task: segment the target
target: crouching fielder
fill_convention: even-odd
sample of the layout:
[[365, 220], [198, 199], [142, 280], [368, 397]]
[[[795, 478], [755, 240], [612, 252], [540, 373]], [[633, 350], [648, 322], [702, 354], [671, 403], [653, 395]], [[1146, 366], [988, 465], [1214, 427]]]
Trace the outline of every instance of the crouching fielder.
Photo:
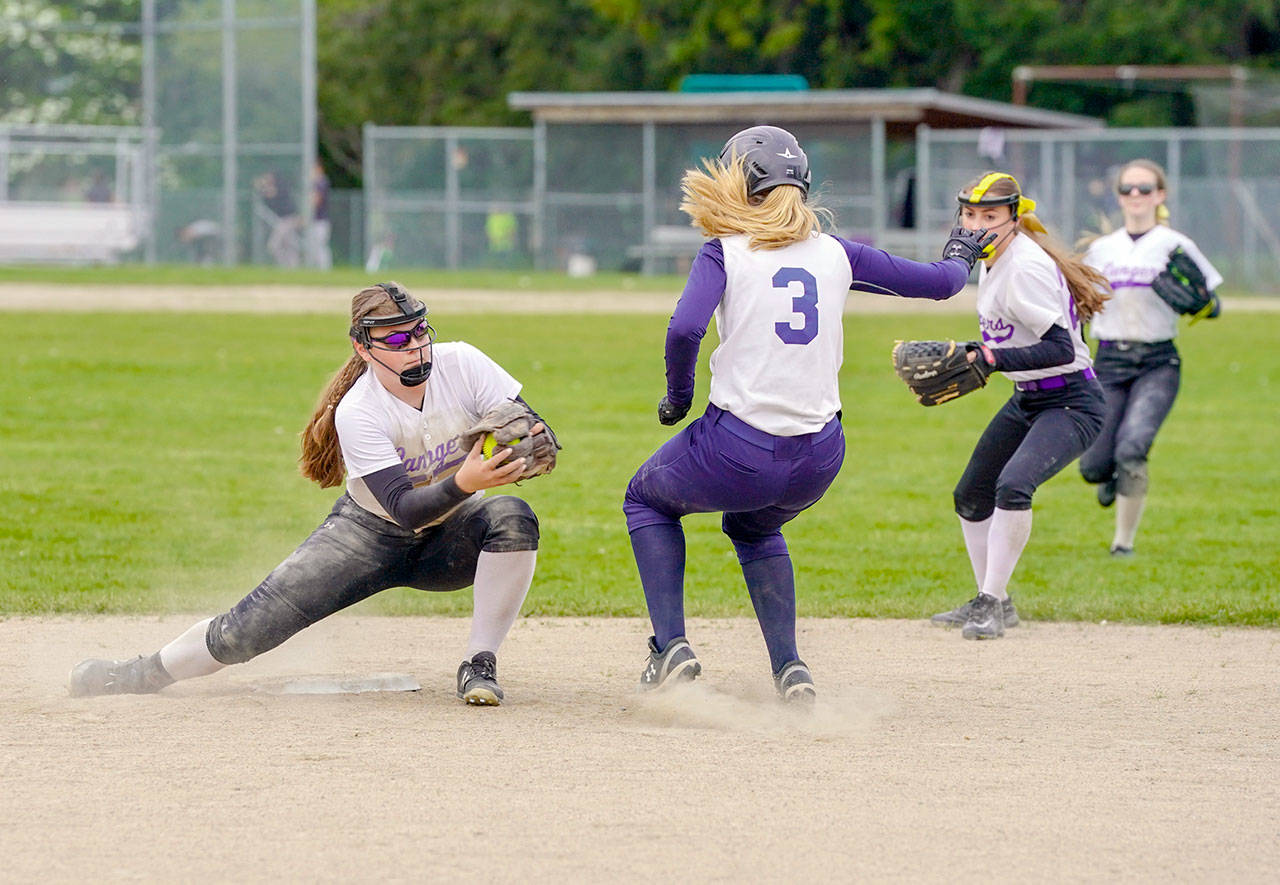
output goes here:
[[483, 437], [466, 446], [476, 425], [494, 408], [502, 411], [519, 401], [520, 383], [480, 351], [462, 342], [433, 344], [434, 331], [426, 319], [427, 307], [392, 282], [366, 288], [353, 297], [350, 336], [354, 354], [329, 383], [303, 436], [302, 473], [323, 487], [337, 486], [346, 475], [346, 490], [322, 524], [253, 591], [225, 613], [203, 620], [153, 654], [124, 661], [86, 660], [72, 670], [69, 689], [74, 696], [156, 692], [177, 680], [203, 676], [266, 652], [318, 620], [390, 587], [405, 586], [427, 591], [448, 591], [474, 585], [474, 611], [465, 658], [457, 671], [457, 696], [470, 704], [497, 705], [504, 697], [496, 679], [496, 653], [520, 609], [533, 577], [539, 537], [538, 519], [524, 500], [509, 496], [485, 497], [482, 492], [549, 469], [554, 463], [554, 437], [530, 411], [531, 455], [521, 458], [502, 448], [489, 458], [482, 457]]
[[723, 512], [722, 528], [734, 545], [767, 648], [777, 692], [787, 701], [812, 701], [815, 695], [812, 679], [796, 648], [794, 574], [781, 527], [818, 501], [841, 469], [845, 445], [839, 418], [838, 371], [843, 359], [843, 311], [850, 288], [942, 300], [961, 290], [980, 249], [950, 242], [944, 260], [920, 264], [819, 232], [819, 216], [806, 202], [811, 177], [806, 156], [791, 132], [760, 125], [733, 135], [717, 159], [685, 174], [683, 210], [710, 240], [699, 250], [665, 336], [666, 393], [657, 410], [661, 424], [676, 425], [691, 409], [699, 344], [714, 313], [721, 343], [711, 357], [710, 402], [702, 416], [665, 444], [639, 468], [626, 490], [624, 512], [653, 630], [640, 688], [649, 689], [698, 676], [702, 668], [685, 636], [684, 591], [685, 541], [680, 519], [691, 512]]
[[983, 256], [977, 304], [982, 341], [970, 343], [968, 357], [983, 372], [1002, 371], [1015, 383], [1014, 392], [983, 432], [953, 495], [978, 590], [977, 596], [954, 610], [932, 616], [935, 624], [962, 627], [964, 639], [994, 639], [1019, 622], [1007, 586], [1031, 532], [1033, 492], [1083, 453], [1099, 433], [1104, 415], [1103, 395], [1080, 329], [1110, 294], [1105, 279], [1053, 241], [1034, 214], [1035, 202], [1023, 196], [1013, 176], [992, 172], [966, 186], [958, 195], [958, 222], [966, 229], [985, 229], [997, 237]]

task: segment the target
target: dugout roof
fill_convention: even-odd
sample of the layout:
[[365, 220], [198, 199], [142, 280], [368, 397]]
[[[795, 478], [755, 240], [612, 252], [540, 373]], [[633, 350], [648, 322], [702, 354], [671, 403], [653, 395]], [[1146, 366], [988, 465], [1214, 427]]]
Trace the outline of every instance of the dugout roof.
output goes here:
[[1100, 129], [1105, 124], [1099, 119], [944, 92], [933, 88], [738, 92], [512, 92], [507, 97], [511, 108], [529, 111], [539, 123], [698, 123], [753, 121], [781, 125], [789, 123], [861, 123], [883, 120], [891, 137], [910, 136], [919, 124], [941, 129], [995, 127], [1057, 129]]

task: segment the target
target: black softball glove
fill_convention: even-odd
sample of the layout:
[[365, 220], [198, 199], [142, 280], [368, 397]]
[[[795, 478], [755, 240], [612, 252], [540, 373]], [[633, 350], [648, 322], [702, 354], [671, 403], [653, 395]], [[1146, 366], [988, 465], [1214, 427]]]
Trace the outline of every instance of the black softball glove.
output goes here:
[[[988, 347], [976, 341], [959, 344], [953, 340], [943, 341], [897, 341], [893, 349], [894, 369], [915, 395], [922, 405], [931, 406], [946, 402], [985, 386], [995, 364], [994, 357]], [[970, 362], [969, 353], [975, 351], [977, 356]]]
[[1151, 284], [1152, 290], [1178, 314], [1198, 314], [1211, 308], [1213, 297], [1203, 273], [1191, 256], [1180, 247], [1176, 247], [1170, 254], [1166, 268], [1155, 277]]

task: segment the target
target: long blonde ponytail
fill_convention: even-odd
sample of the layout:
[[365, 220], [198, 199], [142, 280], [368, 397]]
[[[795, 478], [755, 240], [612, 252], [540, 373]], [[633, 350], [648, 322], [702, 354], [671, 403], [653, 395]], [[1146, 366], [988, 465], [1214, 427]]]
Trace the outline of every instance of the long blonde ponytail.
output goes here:
[[823, 220], [831, 224], [831, 211], [808, 205], [800, 188], [787, 185], [775, 186], [756, 204], [747, 197], [747, 182], [742, 160], [738, 158], [726, 165], [717, 160], [703, 160], [705, 170], [687, 169], [682, 181], [683, 199], [679, 209], [690, 217], [692, 225], [708, 237], [716, 237], [743, 234], [750, 236], [750, 249], [776, 249], [807, 239], [821, 229]]

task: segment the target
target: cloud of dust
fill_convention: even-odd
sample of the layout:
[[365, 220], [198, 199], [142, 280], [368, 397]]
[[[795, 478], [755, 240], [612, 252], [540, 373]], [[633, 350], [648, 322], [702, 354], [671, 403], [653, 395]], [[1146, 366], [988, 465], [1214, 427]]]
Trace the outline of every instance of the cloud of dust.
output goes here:
[[786, 705], [773, 694], [751, 694], [723, 689], [702, 681], [672, 685], [650, 693], [638, 694], [625, 710], [634, 722], [662, 727], [700, 729], [765, 734], [798, 734], [821, 738], [846, 736], [864, 731], [893, 710], [892, 698], [866, 690], [838, 693], [819, 690], [816, 704], [811, 708], [797, 708]]

